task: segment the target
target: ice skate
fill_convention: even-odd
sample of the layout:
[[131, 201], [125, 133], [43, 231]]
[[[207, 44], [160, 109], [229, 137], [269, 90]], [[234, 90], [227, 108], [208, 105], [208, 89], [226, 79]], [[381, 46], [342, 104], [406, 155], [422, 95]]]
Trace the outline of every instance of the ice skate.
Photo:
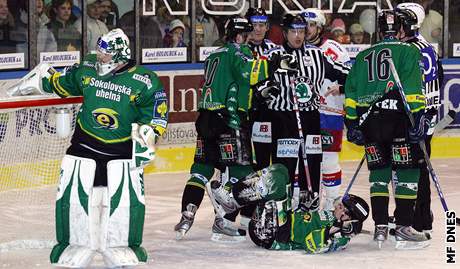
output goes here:
[[433, 230], [431, 229], [429, 230], [423, 230], [423, 232], [428, 240], [431, 240], [432, 238]]
[[186, 210], [187, 211], [182, 212], [182, 215], [180, 220], [178, 224], [175, 225], [174, 229], [176, 232], [176, 239], [178, 240], [182, 239], [191, 227], [193, 223], [196, 211], [197, 211], [197, 206], [191, 203], [187, 205]]
[[425, 234], [426, 233], [416, 231], [415, 229], [410, 226], [405, 226], [397, 225], [395, 231], [396, 246], [394, 247], [397, 249], [420, 249], [429, 246], [430, 242]]
[[388, 225], [384, 225], [380, 224], [375, 226], [374, 237], [374, 241], [376, 241], [378, 245], [379, 249], [381, 249], [384, 241], [386, 241], [388, 236]]
[[237, 227], [234, 223], [224, 218], [216, 216], [212, 229], [213, 235], [212, 233], [211, 241], [222, 242], [240, 242], [245, 240], [246, 231]]

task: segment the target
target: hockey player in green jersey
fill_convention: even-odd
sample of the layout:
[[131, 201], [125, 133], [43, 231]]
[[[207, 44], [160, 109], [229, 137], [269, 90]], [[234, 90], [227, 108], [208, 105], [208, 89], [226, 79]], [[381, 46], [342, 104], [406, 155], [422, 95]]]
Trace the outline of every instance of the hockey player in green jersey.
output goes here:
[[[388, 234], [388, 207], [389, 199], [388, 184], [392, 177], [392, 169], [396, 171], [399, 180], [395, 189], [396, 208], [395, 212], [396, 228], [396, 248], [415, 248], [427, 246], [426, 236], [411, 227], [414, 215], [414, 209], [420, 172], [418, 163], [423, 157], [417, 143], [423, 138], [424, 130], [424, 118], [425, 100], [422, 90], [422, 76], [420, 68], [421, 55], [415, 47], [396, 40], [402, 23], [394, 11], [387, 11], [379, 14], [380, 33], [383, 40], [369, 48], [359, 53], [347, 79], [345, 89], [346, 101], [346, 124], [348, 129], [347, 136], [348, 140], [358, 145], [364, 145], [369, 170], [372, 216], [375, 223], [375, 229], [374, 238], [381, 247]], [[394, 76], [389, 67], [392, 61], [401, 80], [408, 103], [416, 121], [415, 127], [411, 126], [404, 109], [402, 100], [398, 90], [395, 86]]]
[[[223, 171], [228, 167], [231, 177], [241, 178], [252, 172], [251, 162], [252, 158], [248, 113], [251, 106], [252, 92], [251, 87], [264, 80], [280, 65], [285, 66], [292, 58], [282, 60], [278, 58], [269, 63], [266, 58], [255, 58], [246, 42], [248, 35], [254, 28], [246, 18], [238, 17], [232, 17], [227, 20], [226, 27], [226, 44], [211, 54], [204, 63], [205, 69], [203, 91], [199, 104], [199, 115], [195, 124], [197, 132], [197, 141], [194, 162], [190, 170], [191, 177], [186, 184], [182, 198], [181, 218], [175, 228], [177, 239], [181, 239], [190, 228], [193, 222], [196, 211], [200, 205], [204, 195], [205, 184], [212, 178], [215, 168]], [[244, 231], [238, 231], [232, 224], [236, 216], [227, 216], [230, 220], [223, 218], [216, 218], [213, 227], [213, 240], [219, 240], [227, 235], [229, 240], [244, 240]], [[274, 88], [266, 84], [258, 84], [261, 91], [260, 95], [268, 96], [267, 92]]]
[[[165, 130], [167, 123], [167, 102], [163, 87], [156, 74], [135, 64], [130, 58], [129, 39], [121, 29], [115, 29], [99, 38], [97, 45], [97, 53], [86, 56], [81, 64], [66, 69], [61, 74], [43, 63], [34, 70], [43, 79], [38, 87], [47, 92], [53, 92], [62, 97], [75, 96], [83, 96], [83, 102], [77, 117], [75, 131], [62, 163], [56, 203], [56, 230], [57, 242], [52, 251], [50, 258], [52, 263], [59, 266], [85, 268], [97, 252], [101, 253], [108, 267], [116, 267], [136, 265], [147, 261], [147, 253], [141, 245], [142, 241], [145, 210], [145, 204], [142, 167], [155, 157], [154, 145], [157, 139]], [[24, 84], [20, 91], [31, 88]]]
[[222, 215], [234, 211], [243, 206], [251, 204], [258, 204], [258, 210], [249, 225], [249, 234], [252, 240], [256, 245], [273, 250], [286, 250], [303, 249], [308, 253], [314, 254], [330, 252], [344, 249], [353, 236], [361, 232], [363, 222], [369, 216], [369, 206], [361, 197], [350, 194], [342, 199], [336, 200], [333, 211], [323, 211], [307, 212], [300, 210], [292, 211], [290, 207], [292, 198], [287, 167], [281, 164], [275, 164], [251, 174], [233, 184], [224, 176], [221, 181], [212, 181], [205, 186], [218, 215]]

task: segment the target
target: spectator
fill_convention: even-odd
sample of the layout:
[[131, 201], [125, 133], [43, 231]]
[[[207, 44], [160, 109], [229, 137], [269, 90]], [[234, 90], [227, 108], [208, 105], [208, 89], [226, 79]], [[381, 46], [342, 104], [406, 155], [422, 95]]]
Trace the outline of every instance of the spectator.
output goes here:
[[39, 30], [37, 36], [37, 52], [40, 57], [40, 52], [53, 52], [57, 51], [57, 44], [53, 34], [45, 25], [50, 21], [48, 17], [44, 11], [44, 4], [43, 0], [36, 0], [36, 9], [38, 17], [38, 26]]
[[[141, 48], [161, 48], [163, 45], [163, 40], [162, 36], [161, 31], [157, 22], [155, 21], [154, 16], [146, 16], [142, 15], [140, 18], [140, 36]], [[134, 25], [135, 19], [133, 9], [122, 16], [119, 21], [119, 27], [123, 29], [123, 30], [129, 38], [131, 51], [135, 52], [134, 48], [135, 42], [135, 30]], [[147, 1], [148, 4], [151, 1]]]
[[219, 32], [216, 24], [213, 18], [204, 13], [204, 11], [201, 5], [201, 1], [197, 0], [196, 1], [196, 31], [202, 31], [203, 33], [203, 46], [212, 46], [215, 41], [219, 39]]
[[169, 26], [172, 20], [174, 20], [174, 16], [171, 15], [168, 10], [165, 6], [163, 6], [158, 9], [157, 15], [155, 18], [156, 21], [159, 26], [162, 36], [163, 39], [167, 33], [169, 32]]
[[57, 43], [57, 51], [76, 51], [81, 49], [81, 34], [75, 26], [76, 17], [71, 13], [72, 4], [72, 0], [52, 0], [51, 4], [50, 15], [50, 22], [46, 25], [48, 29], [52, 32]]
[[172, 48], [177, 47], [185, 47], [187, 46], [184, 41], [184, 37], [185, 27], [184, 23], [180, 20], [179, 19], [175, 19], [170, 23], [168, 32], [165, 36], [163, 40], [164, 47]]
[[331, 26], [331, 31], [334, 40], [342, 44], [349, 44], [350, 42], [350, 36], [345, 34], [346, 30], [345, 24], [343, 20], [339, 18], [337, 18], [333, 20]]
[[[87, 33], [88, 51], [96, 51], [97, 39], [98, 41], [99, 37], [109, 32], [108, 28], [103, 22], [99, 20], [101, 13], [100, 0], [88, 0], [86, 8], [87, 16]], [[80, 17], [75, 24], [78, 30], [82, 30], [82, 20]]]
[[43, 0], [37, 0], [36, 3], [36, 9], [38, 17], [39, 22], [39, 25], [44, 26], [50, 21], [45, 11], [45, 5]]
[[442, 38], [443, 17], [440, 13], [430, 8], [434, 0], [425, 0], [420, 4], [424, 7], [426, 15], [424, 20], [420, 28], [420, 34], [425, 38], [427, 42], [439, 44], [438, 48], [441, 48]]
[[[5, 53], [26, 52], [25, 48], [27, 39], [27, 32], [25, 27], [19, 27], [15, 21], [15, 17], [12, 13], [13, 10], [9, 10], [9, 4], [7, 0], [0, 0], [0, 54]], [[17, 9], [15, 13], [17, 18], [19, 23], [19, 13], [18, 6], [16, 6]]]
[[119, 22], [119, 15], [117, 6], [110, 0], [101, 0], [100, 2], [99, 9], [100, 15], [99, 20], [103, 22], [107, 27], [110, 30], [116, 28]]
[[354, 44], [364, 44], [364, 30], [362, 26], [358, 23], [354, 23], [356, 24], [352, 24], [349, 30], [349, 31], [351, 35], [351, 43]]

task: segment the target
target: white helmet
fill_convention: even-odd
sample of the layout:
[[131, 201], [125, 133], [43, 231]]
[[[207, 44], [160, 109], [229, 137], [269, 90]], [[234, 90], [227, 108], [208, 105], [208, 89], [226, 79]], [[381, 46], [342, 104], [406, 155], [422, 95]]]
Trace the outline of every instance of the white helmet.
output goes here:
[[131, 52], [129, 46], [129, 39], [123, 31], [122, 29], [116, 28], [103, 35], [98, 39], [97, 44], [97, 51], [108, 54], [112, 55], [112, 59], [106, 63], [100, 63], [99, 60], [96, 64], [97, 73], [102, 76], [107, 74], [113, 70], [121, 64], [128, 62], [131, 57]]
[[417, 18], [417, 23], [415, 26], [418, 30], [421, 26], [421, 24], [422, 24], [425, 17], [425, 11], [423, 7], [419, 4], [411, 2], [406, 2], [408, 3], [402, 3], [397, 5], [396, 8], [397, 9], [403, 10], [407, 9], [413, 11]]
[[311, 21], [316, 22], [317, 26], [324, 27], [326, 23], [326, 19], [323, 13], [320, 9], [314, 8], [307, 8], [309, 9], [305, 9], [301, 14], [307, 22]]

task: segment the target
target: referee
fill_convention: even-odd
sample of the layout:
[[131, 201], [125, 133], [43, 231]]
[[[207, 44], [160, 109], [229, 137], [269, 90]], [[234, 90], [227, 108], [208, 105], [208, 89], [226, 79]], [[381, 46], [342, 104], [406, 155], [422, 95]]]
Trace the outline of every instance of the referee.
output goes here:
[[[326, 77], [333, 81], [337, 80], [340, 88], [340, 92], [344, 93], [343, 88], [349, 68], [341, 63], [336, 63], [326, 57], [318, 47], [304, 44], [306, 27], [304, 17], [287, 14], [283, 19], [283, 34], [286, 41], [279, 49], [279, 54], [289, 54], [294, 55], [299, 65], [296, 73], [275, 73], [274, 78], [279, 84], [280, 93], [269, 100], [268, 105], [272, 121], [272, 137], [273, 141], [272, 148], [273, 163], [281, 163], [288, 168], [291, 183], [295, 182], [296, 166], [299, 172], [299, 183], [301, 191], [307, 189], [305, 170], [302, 155], [302, 151], [299, 146], [299, 134], [296, 114], [294, 110], [294, 104], [293, 91], [297, 95], [300, 118], [308, 161], [308, 169], [311, 180], [313, 192], [319, 193], [320, 175], [320, 166], [322, 158], [320, 127], [320, 116], [319, 112], [320, 98], [319, 91]], [[309, 209], [316, 209], [319, 203], [317, 203]]]

